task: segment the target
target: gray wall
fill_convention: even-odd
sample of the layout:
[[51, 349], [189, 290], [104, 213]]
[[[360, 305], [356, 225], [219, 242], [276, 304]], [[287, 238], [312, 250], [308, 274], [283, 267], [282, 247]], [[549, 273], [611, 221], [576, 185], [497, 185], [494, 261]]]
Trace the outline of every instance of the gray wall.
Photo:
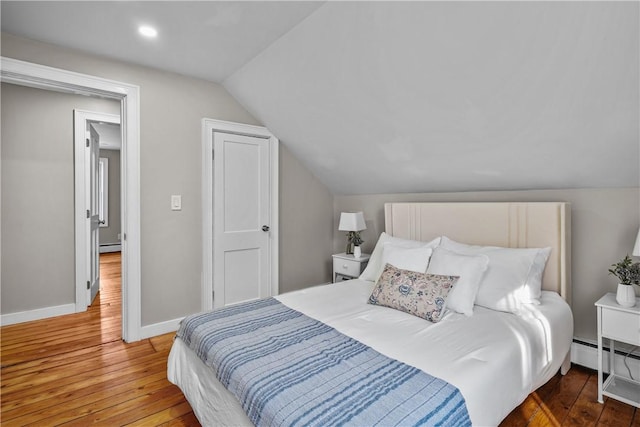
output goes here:
[[[142, 326], [175, 319], [200, 310], [202, 258], [201, 233], [201, 121], [203, 117], [260, 125], [222, 86], [210, 82], [111, 60], [2, 33], [2, 55], [8, 57], [140, 85], [141, 107], [140, 118], [141, 230]], [[306, 268], [304, 264], [291, 265], [287, 260], [288, 255], [307, 252], [314, 239], [329, 238], [325, 243], [318, 243], [324, 258], [318, 261], [310, 256], [305, 259], [317, 277], [304, 273], [304, 280], [311, 284], [327, 281], [329, 276], [322, 264], [331, 250], [331, 200], [325, 187], [318, 183], [283, 146], [280, 173], [282, 185], [280, 211], [282, 262], [280, 277], [284, 289], [294, 288]], [[182, 211], [170, 211], [171, 194], [182, 194]], [[73, 291], [71, 286], [63, 296], [49, 299], [57, 304], [73, 302]], [[330, 210], [314, 210], [311, 201], [317, 199]], [[306, 210], [306, 224], [298, 223], [302, 205], [310, 207]], [[20, 311], [14, 306], [7, 306], [7, 312]], [[30, 294], [18, 289], [22, 299]], [[3, 258], [8, 252], [2, 247]], [[5, 299], [3, 279], [3, 306]]]
[[331, 281], [332, 269], [331, 261], [333, 234], [333, 197], [326, 187], [315, 178], [291, 153], [286, 147], [281, 146], [280, 153], [280, 274], [280, 292], [286, 292]]
[[108, 226], [99, 228], [99, 239], [100, 245], [111, 244], [119, 244], [121, 240], [117, 237], [121, 232], [120, 199], [120, 150], [100, 149], [100, 157], [108, 158]]
[[1, 174], [2, 233], [1, 248], [1, 310], [3, 314], [75, 303], [74, 244], [74, 174], [73, 109], [82, 109], [119, 115], [120, 102], [29, 88], [2, 83], [1, 88]]
[[391, 202], [516, 201], [562, 201], [572, 203], [572, 305], [575, 327], [574, 337], [596, 340], [596, 312], [593, 304], [606, 292], [615, 292], [618, 281], [607, 273], [610, 264], [631, 253], [640, 224], [640, 187], [617, 189], [583, 189], [481, 192], [384, 194], [355, 196], [335, 196], [334, 201], [334, 236], [333, 249], [336, 253], [342, 250], [345, 239], [344, 234], [336, 229], [341, 211], [363, 211], [368, 229], [362, 232], [364, 252], [371, 252], [379, 234], [384, 230], [384, 203]]

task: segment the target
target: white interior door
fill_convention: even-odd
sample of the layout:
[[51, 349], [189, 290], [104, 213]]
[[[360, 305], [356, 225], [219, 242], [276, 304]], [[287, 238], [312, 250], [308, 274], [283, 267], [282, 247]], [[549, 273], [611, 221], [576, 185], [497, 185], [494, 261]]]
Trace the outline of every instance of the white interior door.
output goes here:
[[214, 308], [266, 297], [271, 295], [270, 212], [271, 208], [270, 163], [269, 139], [214, 132], [214, 144], [213, 253], [213, 274]]
[[99, 182], [99, 136], [93, 127], [89, 125], [89, 146], [87, 152], [89, 159], [89, 178], [87, 181], [89, 187], [86, 193], [86, 199], [88, 203], [87, 212], [87, 219], [89, 231], [88, 236], [88, 247], [90, 251], [89, 264], [87, 267], [88, 287], [87, 292], [87, 305], [91, 305], [100, 288], [99, 242], [99, 227], [100, 223], [99, 210], [99, 199], [100, 195]]

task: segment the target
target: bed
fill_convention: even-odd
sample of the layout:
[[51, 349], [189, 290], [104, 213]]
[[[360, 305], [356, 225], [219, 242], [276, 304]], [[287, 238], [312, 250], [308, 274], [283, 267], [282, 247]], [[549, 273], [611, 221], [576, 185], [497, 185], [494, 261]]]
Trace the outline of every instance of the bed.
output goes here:
[[[359, 345], [380, 355], [396, 368], [428, 376], [444, 390], [454, 390], [443, 398], [443, 407], [461, 396], [467, 419], [462, 413], [447, 409], [447, 416], [462, 417], [446, 424], [497, 425], [534, 390], [544, 384], [559, 370], [564, 374], [570, 367], [569, 353], [573, 332], [573, 322], [570, 307], [570, 206], [564, 203], [390, 203], [385, 205], [385, 243], [382, 236], [361, 279], [304, 289], [257, 302], [244, 313], [239, 305], [234, 316], [250, 316], [264, 309], [272, 313], [301, 313], [309, 323], [295, 328], [327, 328], [345, 339], [349, 346]], [[426, 243], [438, 241], [433, 247], [444, 253], [453, 248], [476, 260], [487, 255], [493, 263], [495, 254], [512, 253], [501, 248], [545, 248], [546, 261], [539, 273], [542, 288], [534, 301], [520, 304], [512, 311], [500, 305], [492, 308], [474, 304], [472, 315], [443, 308], [441, 319], [435, 323], [403, 311], [367, 302], [393, 266], [375, 266], [381, 263], [379, 246], [390, 254], [397, 243], [405, 241]], [[237, 392], [263, 388], [277, 394], [269, 387], [240, 385], [226, 377], [225, 363], [204, 363], [200, 344], [180, 330], [169, 355], [168, 379], [180, 387], [203, 426], [254, 425], [256, 414], [244, 411], [241, 400], [247, 408], [246, 396]], [[349, 391], [324, 409], [322, 414], [339, 407], [339, 421], [328, 421], [309, 410], [302, 415], [287, 415], [284, 419], [263, 417], [256, 423], [264, 425], [322, 425], [331, 424], [364, 425], [369, 405], [359, 413], [355, 410], [366, 397]], [[431, 418], [417, 418], [423, 422], [394, 417], [403, 413], [404, 406], [381, 420], [379, 425], [436, 424]], [[250, 345], [246, 343], [204, 351], [205, 357], [226, 352], [220, 359], [225, 362], [232, 353], [243, 354]], [[260, 361], [258, 366], [250, 366], [249, 371], [265, 369], [263, 380], [278, 370]], [[184, 323], [198, 334], [201, 317], [188, 317]], [[368, 372], [363, 361], [359, 360], [347, 370]], [[298, 406], [299, 399], [289, 398], [288, 406]], [[376, 404], [384, 406], [386, 397], [375, 398]], [[301, 397], [310, 391], [293, 390]], [[327, 388], [335, 378], [324, 378]], [[218, 327], [229, 335], [226, 324]], [[223, 316], [215, 312], [200, 316]], [[419, 399], [432, 400], [419, 393]], [[279, 359], [268, 363], [285, 363]], [[376, 269], [385, 271], [377, 276]]]

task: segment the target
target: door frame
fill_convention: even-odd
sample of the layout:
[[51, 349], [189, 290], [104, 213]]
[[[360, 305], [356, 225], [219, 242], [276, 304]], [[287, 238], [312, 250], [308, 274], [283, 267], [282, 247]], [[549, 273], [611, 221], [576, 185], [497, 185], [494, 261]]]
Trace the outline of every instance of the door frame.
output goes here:
[[[76, 312], [86, 311], [91, 302], [87, 302], [87, 294], [86, 283], [88, 267], [91, 261], [89, 243], [89, 229], [85, 212], [89, 204], [91, 188], [90, 183], [90, 161], [85, 143], [87, 123], [92, 122], [103, 122], [121, 125], [121, 119], [119, 115], [90, 111], [79, 109], [74, 109], [74, 166], [75, 236], [75, 298]], [[81, 298], [84, 294], [84, 302]]]
[[[121, 162], [121, 174], [122, 260], [122, 337], [125, 342], [140, 341], [141, 333], [140, 213], [140, 93], [139, 86], [70, 71], [4, 57], [0, 57], [0, 81], [13, 84], [60, 92], [87, 95], [119, 100], [121, 105], [121, 127], [122, 139]], [[83, 293], [83, 301], [87, 296]]]
[[203, 221], [202, 225], [203, 247], [203, 273], [201, 289], [202, 311], [213, 309], [213, 207], [213, 159], [214, 131], [269, 139], [269, 148], [271, 172], [270, 177], [271, 198], [270, 203], [271, 227], [271, 273], [270, 282], [272, 295], [277, 295], [279, 291], [279, 172], [279, 140], [265, 127], [205, 118], [202, 121], [202, 207]]

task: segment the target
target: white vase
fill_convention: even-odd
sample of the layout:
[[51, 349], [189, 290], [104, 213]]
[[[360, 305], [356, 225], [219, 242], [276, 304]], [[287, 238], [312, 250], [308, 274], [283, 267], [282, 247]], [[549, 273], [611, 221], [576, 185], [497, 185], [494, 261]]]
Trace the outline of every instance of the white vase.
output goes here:
[[353, 249], [354, 257], [356, 258], [360, 258], [362, 254], [360, 246], [354, 246], [354, 251]]
[[636, 299], [635, 290], [633, 289], [633, 285], [623, 284], [619, 283], [618, 286], [616, 296], [616, 300], [620, 306], [628, 308], [633, 307], [636, 303]]

